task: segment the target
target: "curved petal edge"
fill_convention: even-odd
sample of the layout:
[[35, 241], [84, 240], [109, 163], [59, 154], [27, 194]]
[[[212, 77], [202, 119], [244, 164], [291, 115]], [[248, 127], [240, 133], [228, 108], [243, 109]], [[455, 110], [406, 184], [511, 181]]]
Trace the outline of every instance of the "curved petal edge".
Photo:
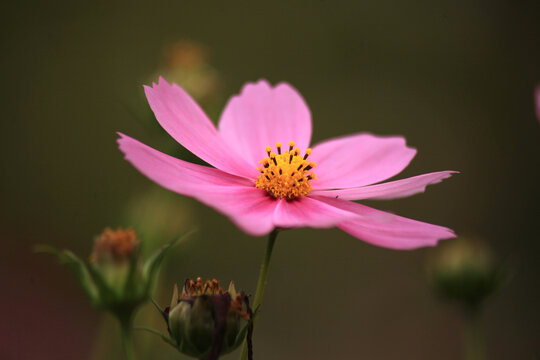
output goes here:
[[231, 175], [220, 170], [187, 162], [162, 153], [124, 134], [119, 134], [118, 145], [128, 161], [137, 169], [151, 180], [171, 191], [194, 198], [229, 217], [237, 226], [250, 235], [259, 236], [267, 234], [273, 229], [272, 216], [277, 205], [275, 201], [271, 201], [264, 191], [254, 187], [252, 182], [242, 177]]
[[404, 138], [400, 136], [382, 137], [366, 133], [361, 133], [323, 141], [313, 147], [310, 159], [318, 165], [313, 169], [319, 179], [312, 183], [313, 189], [332, 189], [357, 187], [374, 184], [387, 179], [401, 172], [410, 162], [416, 154], [416, 149], [407, 146]]
[[255, 167], [259, 161], [266, 157], [265, 146], [273, 147], [278, 142], [286, 144], [293, 140], [298, 147], [304, 150], [309, 146], [312, 131], [311, 114], [306, 102], [297, 90], [287, 83], [280, 83], [273, 87], [265, 80], [261, 80], [255, 83], [247, 83], [242, 89], [240, 94], [232, 97], [227, 104], [221, 116], [219, 124], [219, 132], [229, 145], [233, 148]]
[[339, 228], [353, 236], [368, 243], [381, 247], [398, 250], [410, 250], [425, 247], [435, 246], [441, 240], [456, 238], [454, 231], [448, 228], [419, 221], [403, 217], [386, 212], [378, 210], [353, 202], [343, 200], [321, 197], [317, 197], [322, 201], [348, 211], [355, 212], [359, 217], [353, 220], [344, 222], [338, 225]]
[[379, 184], [371, 185], [355, 188], [324, 190], [314, 190], [311, 194], [342, 199], [343, 200], [360, 200], [367, 199], [386, 200], [407, 197], [419, 193], [425, 192], [427, 186], [439, 183], [455, 174], [460, 173], [457, 171], [442, 171], [424, 174], [404, 179]]
[[170, 84], [160, 76], [159, 82], [144, 87], [145, 94], [158, 122], [176, 141], [203, 160], [221, 170], [240, 176], [254, 178], [258, 175], [255, 167], [251, 166], [245, 159], [226, 143], [210, 120], [199, 106], [182, 88], [175, 84]]

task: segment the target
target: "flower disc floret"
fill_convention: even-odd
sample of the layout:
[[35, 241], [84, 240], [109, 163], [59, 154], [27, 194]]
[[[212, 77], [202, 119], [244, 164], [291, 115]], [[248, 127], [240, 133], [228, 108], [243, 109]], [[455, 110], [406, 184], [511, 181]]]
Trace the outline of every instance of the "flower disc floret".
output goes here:
[[277, 154], [273, 152], [271, 147], [267, 145], [266, 150], [268, 156], [261, 160], [262, 166], [257, 169], [261, 174], [256, 181], [256, 187], [264, 190], [270, 195], [275, 198], [284, 198], [290, 200], [300, 197], [305, 196], [310, 193], [312, 189], [310, 181], [316, 179], [315, 174], [310, 170], [316, 166], [316, 163], [307, 160], [312, 151], [309, 147], [302, 157], [301, 152], [296, 146], [293, 140], [289, 144], [289, 150], [282, 153], [282, 143], [276, 143]]
[[119, 228], [115, 230], [107, 227], [100, 236], [95, 241], [92, 254], [90, 258], [91, 263], [104, 259], [107, 261], [113, 260], [114, 261], [120, 262], [129, 260], [131, 256], [139, 245], [135, 231], [131, 228], [125, 229]]

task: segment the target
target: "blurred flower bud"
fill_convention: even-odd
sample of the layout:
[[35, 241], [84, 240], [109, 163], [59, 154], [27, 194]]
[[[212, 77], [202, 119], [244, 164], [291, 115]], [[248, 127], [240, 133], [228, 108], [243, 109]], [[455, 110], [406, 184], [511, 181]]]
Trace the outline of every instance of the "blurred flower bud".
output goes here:
[[540, 84], [536, 86], [534, 96], [535, 106], [535, 110], [538, 122], [539, 120], [540, 122]]
[[445, 300], [457, 301], [471, 308], [476, 308], [490, 295], [496, 291], [504, 278], [504, 269], [496, 261], [488, 247], [480, 242], [465, 238], [460, 238], [442, 244], [434, 250], [432, 255], [428, 262], [428, 272], [431, 284], [438, 295]]
[[137, 233], [140, 238], [144, 239], [144, 248], [141, 249], [141, 254], [146, 255], [163, 245], [164, 241], [174, 238], [178, 234], [187, 227], [196, 223], [192, 215], [188, 203], [182, 199], [178, 199], [175, 193], [164, 191], [162, 188], [152, 187], [144, 191], [138, 192], [131, 197], [125, 207], [123, 217], [126, 223], [135, 224], [137, 229]]
[[162, 67], [158, 69], [157, 75], [162, 76], [170, 81], [180, 85], [199, 102], [213, 101], [220, 87], [220, 81], [218, 73], [209, 63], [208, 49], [202, 44], [197, 42], [186, 40], [182, 40], [169, 44], [164, 51], [164, 62]]
[[138, 306], [148, 300], [161, 262], [167, 251], [174, 243], [168, 244], [159, 249], [144, 262], [139, 254], [140, 243], [134, 230], [118, 228], [113, 230], [107, 227], [95, 241], [88, 266], [69, 250], [60, 251], [46, 246], [40, 246], [36, 248], [37, 252], [48, 253], [55, 256], [72, 270], [93, 306], [110, 311], [123, 321], [130, 319]]
[[113, 312], [126, 311], [126, 307], [130, 309], [134, 308], [148, 299], [148, 290], [142, 275], [142, 260], [139, 255], [140, 243], [134, 230], [129, 228], [125, 229], [119, 228], [115, 230], [107, 228], [95, 240], [93, 250], [90, 259], [89, 269], [99, 290], [99, 297], [98, 306], [102, 308], [112, 310]]
[[226, 291], [221, 288], [217, 280], [203, 282], [201, 278], [197, 278], [196, 282], [188, 278], [180, 295], [175, 284], [171, 305], [164, 310], [170, 335], [178, 350], [187, 355], [200, 359], [213, 360], [236, 349], [243, 341], [251, 326], [252, 313], [246, 295], [242, 292], [236, 292], [233, 282]]

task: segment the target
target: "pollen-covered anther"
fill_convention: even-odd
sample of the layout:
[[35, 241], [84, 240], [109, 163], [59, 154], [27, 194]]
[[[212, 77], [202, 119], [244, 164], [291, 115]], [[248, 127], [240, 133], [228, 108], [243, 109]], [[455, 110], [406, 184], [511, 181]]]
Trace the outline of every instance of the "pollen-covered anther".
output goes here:
[[180, 297], [181, 298], [188, 296], [211, 295], [221, 294], [225, 291], [221, 287], [218, 280], [215, 279], [209, 280], [203, 283], [202, 277], [198, 277], [195, 281], [191, 279], [186, 279], [182, 293]]
[[316, 179], [315, 175], [311, 170], [316, 166], [315, 162], [306, 161], [313, 151], [308, 148], [302, 156], [300, 149], [296, 148], [294, 141], [290, 141], [288, 150], [283, 152], [282, 144], [278, 142], [276, 145], [277, 153], [273, 152], [271, 147], [267, 146], [265, 150], [268, 156], [259, 162], [263, 165], [257, 170], [261, 173], [256, 182], [256, 187], [265, 190], [270, 195], [275, 198], [284, 198], [290, 200], [307, 195], [312, 189], [310, 181]]

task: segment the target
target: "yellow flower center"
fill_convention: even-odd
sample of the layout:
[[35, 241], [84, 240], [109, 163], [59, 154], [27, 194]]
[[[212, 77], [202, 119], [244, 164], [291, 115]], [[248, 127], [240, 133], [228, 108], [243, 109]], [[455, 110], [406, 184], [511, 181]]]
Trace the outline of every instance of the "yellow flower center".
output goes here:
[[264, 190], [274, 198], [284, 198], [291, 200], [308, 194], [312, 189], [310, 181], [317, 178], [311, 170], [317, 163], [306, 161], [312, 150], [308, 148], [303, 156], [298, 148], [295, 147], [295, 143], [292, 140], [289, 144], [289, 150], [282, 153], [281, 143], [276, 143], [277, 154], [273, 152], [269, 145], [265, 149], [268, 155], [261, 161], [262, 165], [258, 170], [262, 173], [257, 179], [256, 183], [256, 187]]

